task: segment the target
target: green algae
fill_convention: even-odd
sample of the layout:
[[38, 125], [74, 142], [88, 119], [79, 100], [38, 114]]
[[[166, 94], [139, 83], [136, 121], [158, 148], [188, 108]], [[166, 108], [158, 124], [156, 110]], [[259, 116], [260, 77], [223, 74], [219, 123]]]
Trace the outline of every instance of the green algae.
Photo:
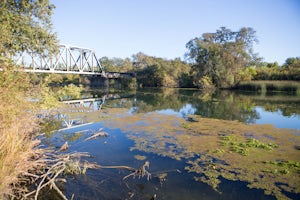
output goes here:
[[300, 160], [299, 151], [296, 147], [300, 142], [300, 130], [278, 129], [270, 125], [249, 125], [236, 121], [232, 121], [204, 118], [197, 116], [189, 116], [193, 121], [187, 121], [176, 116], [159, 114], [154, 112], [145, 114], [142, 113], [130, 115], [123, 109], [118, 113], [115, 109], [110, 119], [102, 121], [109, 127], [122, 129], [126, 134], [128, 138], [134, 141], [134, 145], [129, 150], [138, 150], [144, 152], [148, 152], [178, 160], [185, 160], [186, 163], [185, 170], [193, 174], [194, 180], [203, 182], [209, 185], [217, 191], [222, 178], [234, 181], [240, 181], [247, 182], [249, 188], [255, 188], [264, 190], [265, 194], [274, 196], [279, 199], [288, 199], [285, 192], [300, 193], [300, 181], [299, 164]]
[[272, 151], [274, 148], [278, 148], [278, 145], [271, 142], [267, 143], [264, 143], [256, 139], [252, 138], [247, 139], [247, 141], [246, 142], [242, 142], [238, 140], [235, 136], [236, 135], [227, 135], [225, 136], [220, 136], [221, 141], [221, 145], [229, 147], [230, 150], [236, 153], [238, 153], [244, 156], [248, 156], [249, 154], [249, 149], [252, 148], [260, 148], [268, 151]]

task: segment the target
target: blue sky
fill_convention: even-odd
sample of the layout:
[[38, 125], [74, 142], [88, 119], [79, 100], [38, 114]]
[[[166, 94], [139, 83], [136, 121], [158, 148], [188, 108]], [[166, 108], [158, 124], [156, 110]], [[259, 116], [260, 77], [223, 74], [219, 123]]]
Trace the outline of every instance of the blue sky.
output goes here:
[[97, 57], [118, 57], [123, 58], [130, 57], [134, 54], [141, 52], [151, 56], [161, 57], [171, 59], [178, 57], [184, 58], [183, 56], [186, 51], [185, 44], [194, 37], [198, 37], [207, 32], [214, 32], [222, 26], [224, 26], [234, 31], [238, 30], [242, 27], [252, 27], [256, 32], [259, 43], [254, 46], [255, 51], [268, 62], [277, 62], [282, 65], [288, 57], [300, 57], [300, 0], [179, 0], [50, 0], [56, 6], [52, 20], [54, 30], [58, 35], [60, 42], [64, 44], [75, 45], [95, 49]]

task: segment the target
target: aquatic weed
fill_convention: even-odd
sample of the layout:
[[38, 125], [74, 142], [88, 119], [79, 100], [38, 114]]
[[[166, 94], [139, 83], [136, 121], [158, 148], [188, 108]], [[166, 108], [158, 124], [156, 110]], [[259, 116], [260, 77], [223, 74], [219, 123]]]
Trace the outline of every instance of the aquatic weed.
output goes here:
[[246, 142], [242, 142], [237, 139], [234, 135], [228, 135], [224, 136], [220, 136], [221, 141], [221, 145], [229, 147], [230, 150], [234, 152], [242, 155], [245, 156], [249, 155], [249, 148], [258, 148], [263, 149], [268, 151], [272, 151], [273, 149], [278, 147], [278, 145], [277, 144], [269, 143], [264, 143], [256, 139], [252, 138], [248, 139]]

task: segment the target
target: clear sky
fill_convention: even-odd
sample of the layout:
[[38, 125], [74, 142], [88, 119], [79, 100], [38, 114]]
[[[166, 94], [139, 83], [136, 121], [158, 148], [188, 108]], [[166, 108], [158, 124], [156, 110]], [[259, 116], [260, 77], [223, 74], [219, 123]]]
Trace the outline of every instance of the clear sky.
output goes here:
[[214, 32], [222, 26], [225, 26], [233, 31], [237, 31], [242, 27], [252, 27], [256, 32], [259, 43], [253, 47], [255, 51], [268, 62], [277, 62], [282, 65], [288, 57], [300, 57], [300, 0], [50, 0], [56, 6], [52, 20], [54, 30], [58, 35], [60, 43], [85, 47], [95, 49], [97, 57], [118, 57], [123, 58], [130, 57], [138, 52], [142, 52], [150, 56], [161, 57], [171, 59], [178, 57], [182, 58], [186, 50], [185, 44], [190, 40], [207, 32]]

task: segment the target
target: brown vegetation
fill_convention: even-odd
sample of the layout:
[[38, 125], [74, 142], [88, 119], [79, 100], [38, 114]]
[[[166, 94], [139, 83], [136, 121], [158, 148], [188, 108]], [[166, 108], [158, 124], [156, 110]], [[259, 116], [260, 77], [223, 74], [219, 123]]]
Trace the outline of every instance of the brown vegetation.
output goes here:
[[[27, 93], [31, 92], [28, 78], [26, 75], [15, 72], [11, 72], [7, 70], [9, 66], [7, 63], [1, 63], [1, 67], [3, 70], [0, 75], [0, 197], [12, 193], [11, 186], [15, 185], [19, 180], [19, 175], [25, 173], [36, 164], [32, 161], [39, 150], [35, 148], [39, 142], [33, 139], [33, 134], [38, 128], [38, 121], [32, 114], [34, 111], [34, 107], [32, 102], [26, 100]], [[30, 110], [33, 112], [28, 112]]]
[[[155, 113], [126, 115], [115, 114], [115, 118], [103, 122], [112, 127], [119, 128], [127, 132], [127, 137], [133, 140], [135, 144], [130, 150], [137, 150], [145, 152], [149, 152], [179, 160], [186, 160], [186, 165], [185, 169], [193, 174], [195, 180], [203, 182], [218, 190], [221, 182], [222, 178], [233, 181], [242, 181], [248, 183], [248, 188], [255, 188], [264, 190], [265, 194], [274, 196], [280, 199], [287, 199], [286, 193], [300, 193], [299, 181], [300, 179], [299, 172], [300, 168], [299, 151], [297, 147], [300, 142], [299, 130], [278, 129], [270, 125], [248, 125], [240, 122], [206, 118], [202, 118], [197, 116], [189, 116], [191, 120], [187, 121], [176, 116], [166, 115]], [[121, 113], [125, 113], [122, 109]]]
[[[59, 151], [42, 149], [39, 145], [40, 141], [36, 139], [42, 124], [42, 120], [37, 117], [43, 108], [43, 115], [48, 116], [52, 113], [51, 107], [56, 107], [58, 104], [57, 98], [52, 91], [44, 85], [36, 86], [31, 85], [29, 76], [25, 73], [18, 72], [13, 69], [15, 67], [4, 60], [0, 60], [0, 67], [2, 70], [0, 73], [0, 199], [9, 199], [14, 198], [18, 199], [32, 197], [37, 199], [40, 192], [43, 188], [53, 188], [63, 199], [67, 199], [56, 185], [56, 182], [59, 178], [61, 174], [85, 173], [86, 169], [95, 167], [92, 164], [80, 162], [79, 157], [88, 155], [82, 153], [60, 154]], [[34, 183], [38, 183], [37, 187], [31, 191], [27, 188]], [[65, 142], [61, 150], [66, 150], [68, 145]]]

